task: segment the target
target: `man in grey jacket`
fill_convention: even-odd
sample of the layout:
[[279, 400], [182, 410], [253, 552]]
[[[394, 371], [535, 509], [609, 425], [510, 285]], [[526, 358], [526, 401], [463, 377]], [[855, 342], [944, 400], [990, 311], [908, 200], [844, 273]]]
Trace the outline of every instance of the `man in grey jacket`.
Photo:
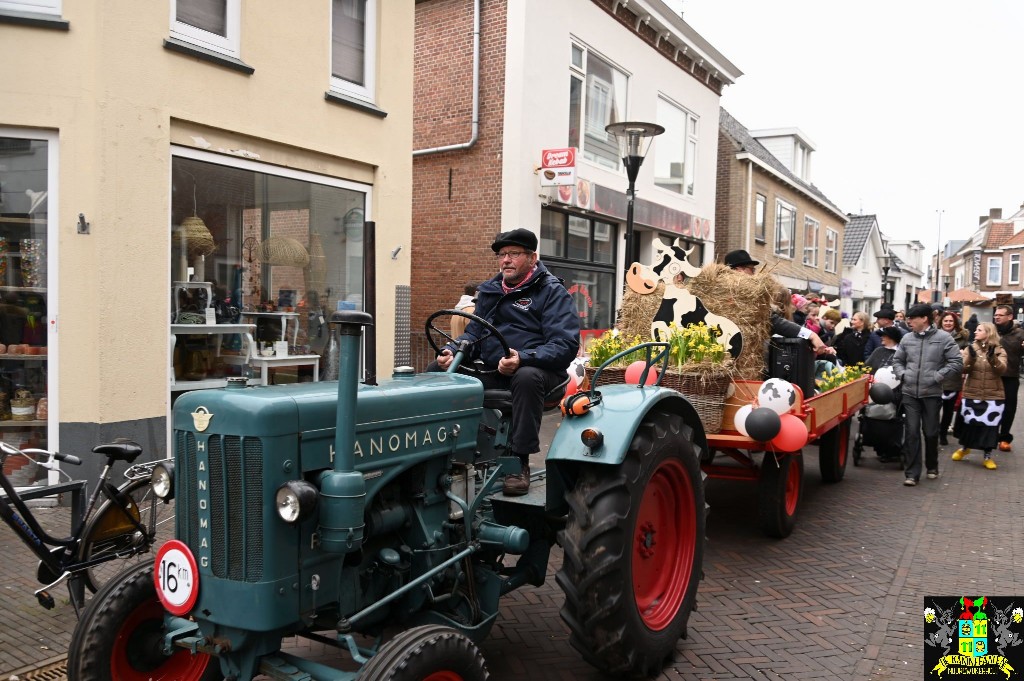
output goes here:
[[903, 336], [894, 356], [892, 365], [896, 375], [901, 381], [903, 404], [906, 416], [903, 455], [906, 468], [904, 486], [915, 486], [919, 481], [922, 467], [921, 456], [921, 435], [923, 426], [927, 478], [934, 479], [938, 477], [938, 434], [943, 379], [951, 375], [962, 374], [963, 362], [958, 346], [951, 335], [931, 325], [932, 311], [928, 305], [918, 304], [908, 309], [907, 316], [911, 332]]

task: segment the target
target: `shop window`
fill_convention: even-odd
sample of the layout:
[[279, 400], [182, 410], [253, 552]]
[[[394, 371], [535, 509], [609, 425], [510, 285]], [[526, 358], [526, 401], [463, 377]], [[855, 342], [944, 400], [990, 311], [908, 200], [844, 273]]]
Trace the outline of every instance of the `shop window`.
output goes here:
[[614, 137], [605, 131], [607, 124], [624, 121], [628, 77], [620, 70], [587, 48], [573, 42], [570, 63], [570, 104], [568, 145], [582, 148], [584, 159], [612, 169], [619, 169], [618, 145]]
[[240, 54], [240, 26], [241, 0], [171, 0], [171, 23], [170, 36], [192, 45], [237, 58]]
[[[323, 355], [330, 333], [325, 323], [335, 309], [363, 309], [363, 228], [370, 187], [296, 171], [281, 171], [246, 161], [237, 166], [221, 165], [202, 152], [182, 151], [172, 159], [171, 268], [172, 321], [181, 334], [180, 325], [205, 322], [206, 307], [213, 307], [216, 324], [255, 323], [255, 352], [270, 352], [276, 341], [285, 341], [289, 355]], [[176, 390], [179, 382], [198, 382], [195, 387], [205, 387], [204, 381], [246, 372], [245, 363], [218, 362], [232, 353], [244, 354], [246, 339], [225, 335], [217, 352], [198, 361], [180, 341], [175, 344], [174, 375]], [[312, 380], [312, 366], [291, 368], [291, 380]]]
[[613, 323], [615, 293], [614, 242], [616, 231], [610, 223], [542, 208], [540, 254], [545, 266], [563, 281], [576, 302], [582, 330], [609, 329]]
[[[50, 439], [48, 396], [50, 392], [48, 375], [51, 340], [49, 336], [49, 293], [56, 279], [56, 256], [48, 239], [49, 198], [56, 173], [56, 142], [34, 133], [18, 136], [0, 131], [0, 297], [0, 440], [20, 448], [57, 446]], [[8, 457], [3, 468], [17, 488], [46, 478], [46, 470], [18, 457]]]
[[374, 74], [376, 39], [377, 0], [332, 0], [332, 74], [331, 89], [367, 101], [374, 102]]

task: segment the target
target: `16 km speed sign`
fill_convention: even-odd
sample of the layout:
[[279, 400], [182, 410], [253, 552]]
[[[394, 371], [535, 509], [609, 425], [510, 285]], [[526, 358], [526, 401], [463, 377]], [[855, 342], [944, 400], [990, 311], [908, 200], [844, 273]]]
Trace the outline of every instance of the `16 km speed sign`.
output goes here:
[[193, 608], [198, 596], [198, 567], [195, 559], [187, 545], [178, 540], [168, 540], [158, 551], [155, 562], [154, 577], [157, 594], [165, 609], [175, 615], [184, 616]]

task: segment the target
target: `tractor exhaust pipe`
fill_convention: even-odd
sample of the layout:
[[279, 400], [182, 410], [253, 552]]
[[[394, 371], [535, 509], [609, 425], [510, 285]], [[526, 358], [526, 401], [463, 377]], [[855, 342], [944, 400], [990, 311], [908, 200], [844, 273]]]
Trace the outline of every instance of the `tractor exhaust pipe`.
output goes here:
[[333, 470], [323, 472], [320, 477], [320, 507], [319, 517], [321, 546], [326, 552], [343, 554], [360, 550], [364, 536], [364, 514], [365, 484], [362, 474], [356, 471], [354, 454], [356, 419], [356, 406], [359, 377], [359, 350], [363, 327], [373, 326], [373, 317], [365, 312], [348, 310], [332, 313], [330, 323], [338, 325], [340, 339], [338, 393], [333, 464]]

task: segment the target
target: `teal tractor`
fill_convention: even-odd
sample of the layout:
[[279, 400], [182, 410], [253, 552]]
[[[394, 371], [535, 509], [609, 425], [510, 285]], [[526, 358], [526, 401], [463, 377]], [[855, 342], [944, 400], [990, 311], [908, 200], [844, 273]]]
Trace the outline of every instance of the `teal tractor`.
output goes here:
[[[175, 503], [176, 538], [161, 545], [154, 564], [125, 571], [92, 599], [73, 636], [67, 668], [71, 681], [159, 679], [248, 681], [258, 675], [281, 680], [416, 679], [476, 680], [488, 675], [477, 646], [498, 619], [500, 597], [519, 587], [544, 583], [550, 553], [557, 542], [564, 552], [556, 582], [566, 594], [562, 614], [575, 648], [598, 669], [616, 676], [648, 676], [659, 671], [685, 634], [702, 570], [706, 507], [698, 458], [706, 443], [697, 413], [679, 393], [656, 386], [616, 385], [583, 391], [562, 401], [563, 385], [551, 401], [566, 413], [551, 444], [544, 473], [536, 474], [528, 496], [513, 498], [501, 495], [501, 477], [520, 466], [507, 450], [510, 394], [484, 389], [477, 379], [453, 372], [470, 348], [461, 346], [449, 373], [417, 373], [403, 367], [377, 386], [359, 383], [360, 337], [371, 316], [351, 310], [334, 315], [342, 339], [339, 381], [249, 388], [243, 383], [181, 395], [173, 410], [173, 463], [153, 471], [156, 494]], [[302, 635], [337, 647], [346, 658], [343, 671], [281, 650], [283, 638]], [[666, 354], [663, 345], [643, 347], [649, 367]], [[460, 312], [442, 310], [426, 322], [432, 345], [435, 318]]]

